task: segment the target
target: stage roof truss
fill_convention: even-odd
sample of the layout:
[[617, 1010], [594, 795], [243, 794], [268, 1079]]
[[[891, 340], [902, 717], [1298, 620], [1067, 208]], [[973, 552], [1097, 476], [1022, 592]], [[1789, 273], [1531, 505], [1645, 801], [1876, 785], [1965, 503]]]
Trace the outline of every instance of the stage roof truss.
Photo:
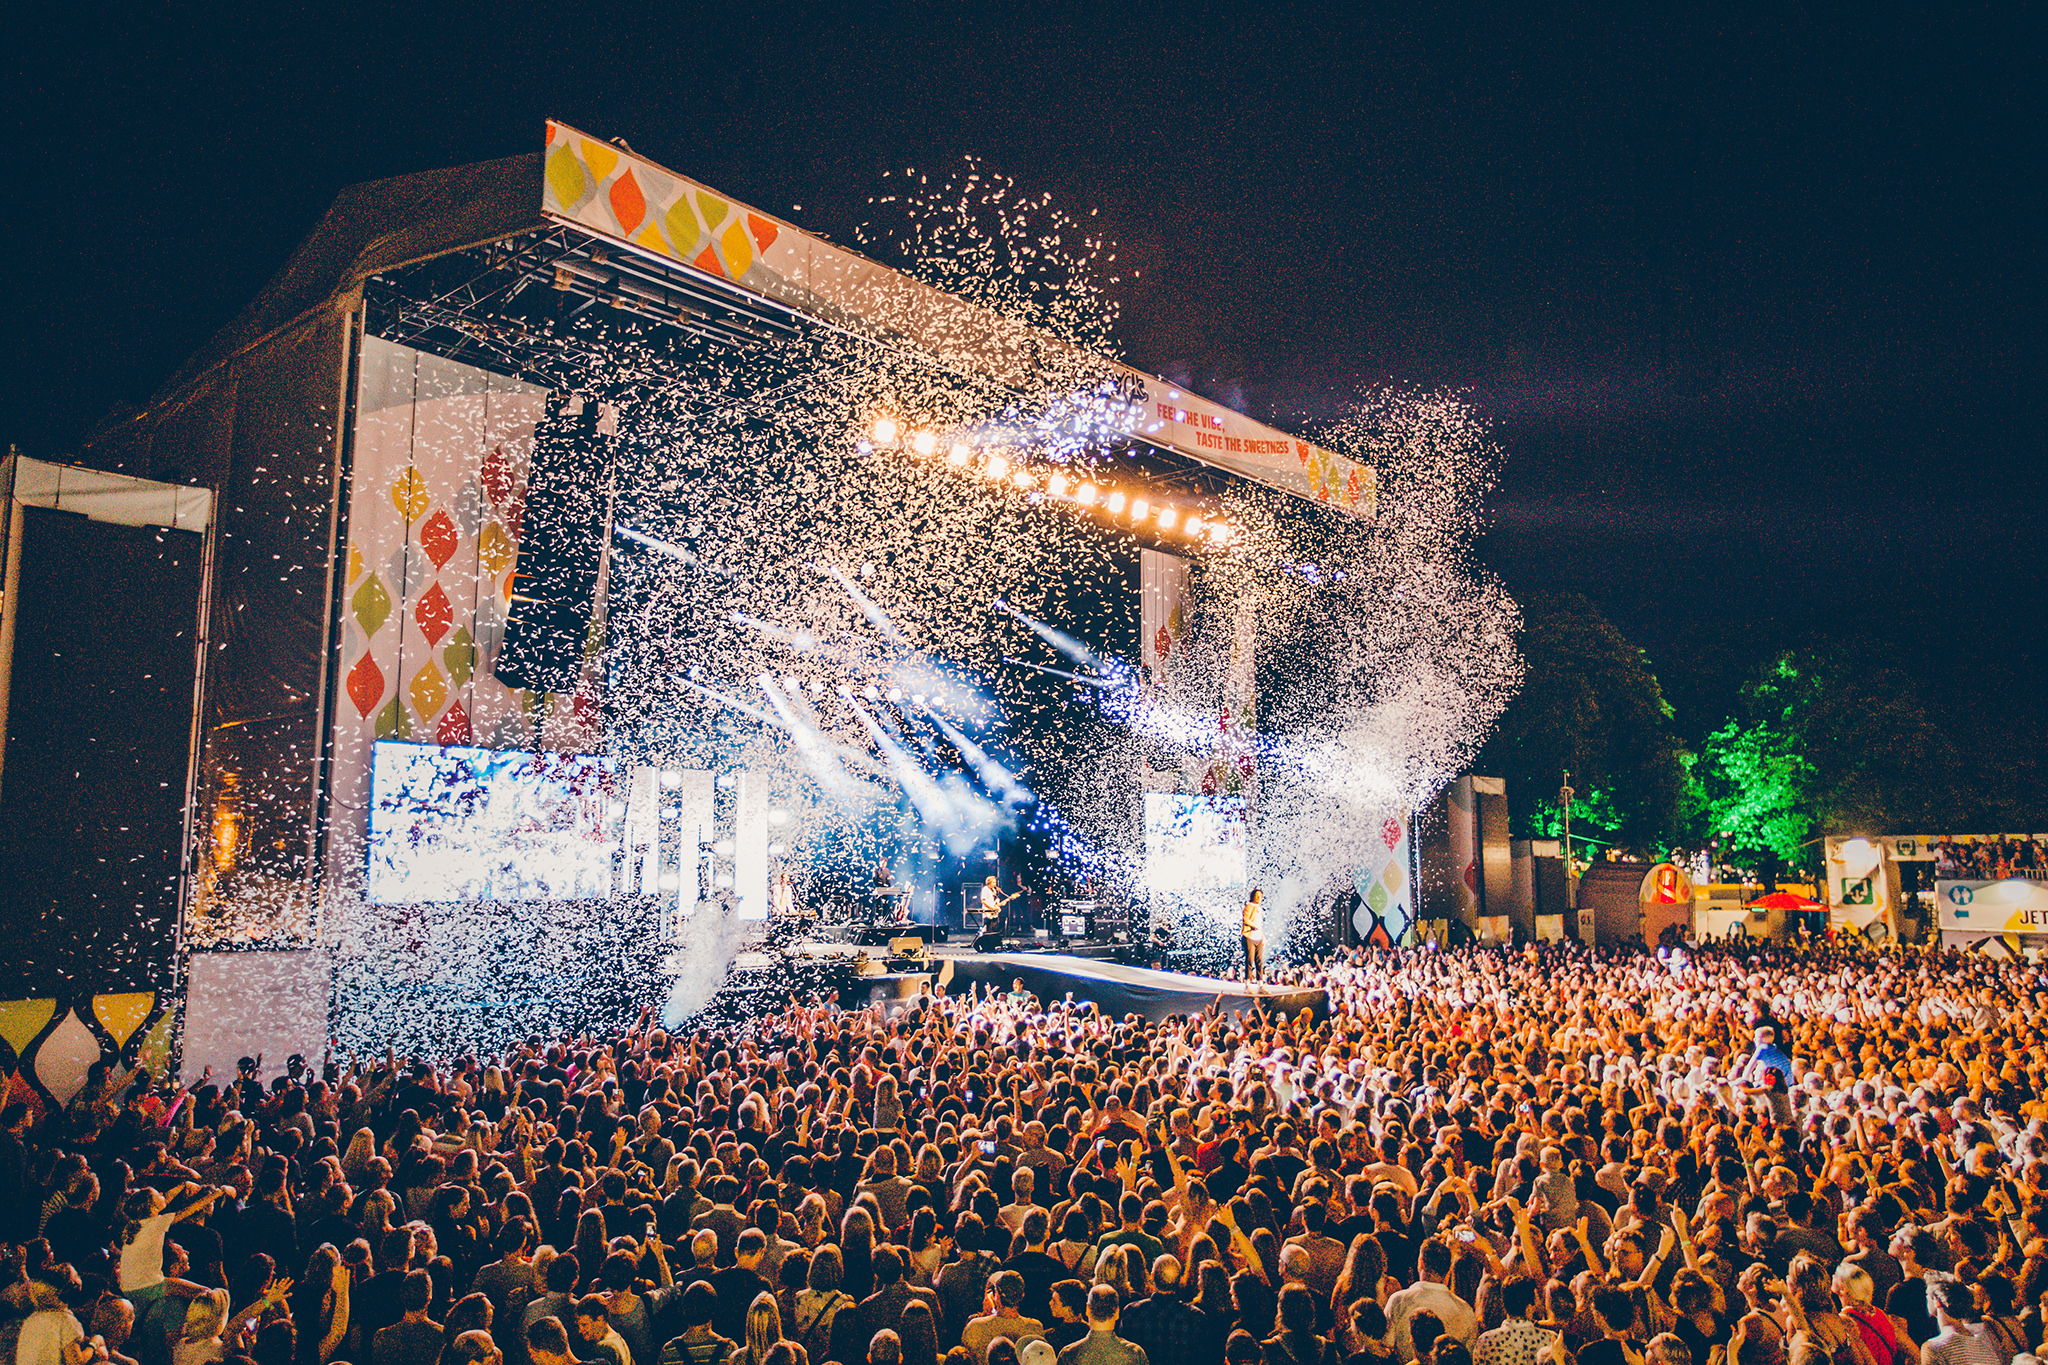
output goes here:
[[[1101, 371], [1130, 410], [1129, 444], [1104, 433], [1120, 468], [1210, 491], [1247, 480], [1343, 516], [1373, 519], [1377, 493], [1374, 470], [1100, 355], [1077, 367], [1068, 342], [1000, 316], [672, 173], [626, 149], [550, 121], [543, 151], [350, 186], [262, 292], [173, 375], [142, 412], [111, 414], [90, 440], [119, 459], [209, 386], [209, 378], [281, 339], [295, 338], [337, 309], [363, 308], [365, 329], [377, 336], [548, 387], [592, 390], [603, 356], [590, 349], [571, 364], [545, 353], [579, 345], [565, 317], [600, 315], [641, 324], [705, 347], [762, 347], [825, 328], [939, 367], [959, 380], [1031, 402], [1042, 396], [1049, 370]], [[549, 347], [533, 344], [552, 323]]]
[[[1063, 370], [1083, 355], [1072, 342], [992, 312], [719, 193], [613, 143], [549, 120], [542, 178], [542, 216], [589, 230], [640, 260], [686, 271], [696, 279], [872, 340], [898, 343], [951, 369], [981, 371], [1009, 390], [1038, 389], [1049, 370]], [[1377, 483], [1373, 468], [1323, 449], [1107, 357], [1092, 355], [1074, 369], [1101, 369], [1132, 409], [1135, 436], [1186, 458], [1367, 521], [1376, 515]]]
[[[369, 331], [385, 339], [554, 390], [591, 390], [590, 375], [603, 373], [608, 357], [603, 341], [557, 324], [596, 306], [718, 347], [771, 348], [826, 324], [644, 260], [566, 224], [553, 225], [373, 277], [366, 286]], [[1072, 477], [1121, 481], [1147, 498], [1206, 503], [1205, 513], [1242, 475], [1191, 458], [1138, 433], [1112, 437], [1092, 460], [1070, 463]], [[829, 382], [802, 374], [739, 399], [720, 389], [692, 386], [686, 358], [677, 358], [672, 385], [687, 404], [702, 397], [704, 415], [717, 422], [763, 417], [808, 382]], [[657, 304], [643, 292], [621, 292], [606, 286], [621, 277], [672, 290], [687, 302]], [[1008, 399], [1033, 396], [1001, 385], [992, 376], [954, 370], [956, 377]], [[610, 398], [646, 393], [644, 379]], [[537, 289], [548, 302], [536, 309], [527, 296]], [[871, 345], [901, 344], [862, 337]]]

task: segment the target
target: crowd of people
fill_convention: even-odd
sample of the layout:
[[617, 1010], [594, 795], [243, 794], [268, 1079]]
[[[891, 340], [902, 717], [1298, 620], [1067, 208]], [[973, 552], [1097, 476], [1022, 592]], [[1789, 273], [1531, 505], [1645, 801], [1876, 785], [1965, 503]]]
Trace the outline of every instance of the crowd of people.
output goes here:
[[2048, 879], [2048, 849], [2040, 839], [2023, 836], [1999, 836], [1961, 842], [1945, 837], [1934, 845], [1937, 878], [1948, 880], [2001, 880], [2013, 878]]
[[1802, 953], [1745, 943], [1663, 955], [1569, 947], [1349, 952], [1292, 974], [1328, 986], [1326, 1016], [1212, 1012], [1151, 1022], [1012, 991], [930, 995], [892, 1013], [806, 1000], [716, 1036], [638, 1024], [611, 1037], [530, 1038], [493, 1056], [303, 1060], [177, 1087], [100, 1068], [62, 1112], [0, 1111], [0, 1365], [1191, 1365], [1906, 1365], [2033, 1365], [2048, 1285], [2048, 995], [2033, 967], [1976, 957], [1823, 945]]

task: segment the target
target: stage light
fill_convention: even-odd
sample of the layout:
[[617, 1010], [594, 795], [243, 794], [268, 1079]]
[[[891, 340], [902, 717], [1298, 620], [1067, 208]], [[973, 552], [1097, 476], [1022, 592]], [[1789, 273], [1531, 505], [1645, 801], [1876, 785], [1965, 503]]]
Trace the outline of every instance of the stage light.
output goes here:
[[719, 889], [730, 889], [735, 885], [732, 875], [721, 873], [715, 876], [714, 883]]
[[1107, 511], [1113, 515], [1118, 514], [1123, 510], [1126, 502], [1126, 495], [1120, 491], [1113, 491], [1109, 496], [1105, 504]]
[[890, 418], [884, 417], [876, 420], [872, 429], [873, 438], [878, 443], [886, 445], [895, 442], [900, 432], [898, 424]]
[[793, 692], [801, 691], [802, 687], [802, 681], [797, 677], [793, 675], [786, 675], [783, 681], [787, 690]]
[[888, 690], [886, 695], [888, 700], [893, 703], [900, 702], [903, 696], [901, 690], [896, 688], [892, 688]]
[[717, 856], [723, 858], [732, 856], [734, 846], [731, 840], [721, 840], [714, 843], [712, 851]]
[[786, 846], [779, 842], [773, 842], [768, 845], [768, 853], [772, 856], [781, 856], [786, 850]]
[[674, 891], [679, 889], [681, 884], [679, 876], [674, 873], [665, 873], [660, 877], [659, 882], [660, 889], [664, 891]]
[[1055, 473], [1050, 476], [1048, 487], [1050, 494], [1055, 497], [1065, 497], [1068, 486], [1068, 480], [1063, 474]]
[[1028, 470], [1019, 467], [1012, 477], [1012, 482], [1021, 489], [1028, 489], [1034, 486], [1034, 478]]
[[880, 692], [875, 686], [871, 685], [863, 689], [863, 694], [866, 699], [872, 702], [880, 699]]
[[1171, 529], [1178, 518], [1177, 510], [1170, 506], [1164, 506], [1159, 509], [1157, 517], [1158, 525], [1163, 529]]
[[872, 561], [863, 562], [860, 572], [863, 578], [872, 578], [875, 572], [875, 567]]
[[1001, 455], [996, 453], [990, 453], [986, 458], [985, 471], [990, 478], [1000, 480], [1006, 475], [1009, 469], [1008, 461]]
[[680, 786], [682, 779], [680, 773], [670, 770], [663, 770], [660, 776], [660, 785], [666, 789], [674, 789]]
[[911, 440], [912, 448], [917, 455], [928, 457], [936, 451], [937, 439], [935, 434], [928, 431], [921, 431], [914, 434]]
[[788, 811], [781, 809], [771, 809], [767, 815], [768, 824], [779, 826], [787, 823], [790, 817]]
[[1187, 520], [1184, 526], [1185, 533], [1191, 537], [1200, 537], [1206, 529], [1204, 519], [1197, 515], [1191, 515]]
[[948, 462], [955, 467], [965, 466], [971, 458], [971, 449], [965, 443], [955, 443], [951, 448], [948, 455]]
[[1075, 491], [1075, 501], [1084, 506], [1091, 505], [1096, 499], [1098, 490], [1093, 484], [1084, 482]]
[[1141, 523], [1147, 519], [1151, 509], [1147, 499], [1141, 497], [1134, 500], [1131, 505], [1131, 517], [1134, 524]]

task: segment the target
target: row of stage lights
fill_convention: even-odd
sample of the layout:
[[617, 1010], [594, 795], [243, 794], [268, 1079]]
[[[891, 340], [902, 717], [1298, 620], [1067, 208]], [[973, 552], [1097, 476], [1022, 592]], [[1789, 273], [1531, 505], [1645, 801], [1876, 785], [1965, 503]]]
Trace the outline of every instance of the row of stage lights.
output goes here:
[[[997, 451], [982, 454], [978, 473], [996, 483], [1007, 483], [1020, 490], [1087, 508], [1099, 507], [1112, 518], [1127, 518], [1132, 527], [1152, 526], [1162, 531], [1178, 531], [1184, 536], [1220, 547], [1232, 544], [1238, 537], [1238, 529], [1229, 523], [1182, 510], [1169, 503], [1159, 503], [1056, 470], [1041, 477], [1020, 463], [1014, 463]], [[905, 446], [918, 456], [930, 458], [939, 452], [939, 436], [925, 429], [905, 434], [898, 421], [885, 416], [874, 421], [870, 434], [874, 446], [887, 448]], [[975, 463], [975, 451], [965, 443], [952, 443], [945, 457], [948, 465], [965, 470]]]

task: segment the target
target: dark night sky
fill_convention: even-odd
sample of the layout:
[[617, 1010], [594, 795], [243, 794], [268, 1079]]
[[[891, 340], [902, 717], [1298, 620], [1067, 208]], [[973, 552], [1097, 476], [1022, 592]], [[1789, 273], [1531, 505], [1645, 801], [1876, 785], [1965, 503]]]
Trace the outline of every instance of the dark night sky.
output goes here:
[[890, 167], [942, 168], [966, 153], [1099, 219], [1144, 276], [1123, 294], [1128, 359], [1286, 426], [1326, 413], [1362, 380], [1468, 387], [1509, 451], [1485, 554], [1518, 588], [1584, 587], [1671, 673], [1734, 667], [1807, 629], [1853, 625], [1916, 643], [1992, 624], [2009, 648], [2040, 641], [2042, 515], [2039, 176], [2043, 71], [2024, 6], [1772, 7], [1687, 18], [1662, 5], [1604, 17], [1440, 5], [1421, 17], [1390, 10], [870, 7], [839, 12], [684, 6], [621, 9], [395, 6], [135, 9], [116, 18], [52, 6], [11, 46], [17, 246], [7, 281], [8, 371], [0, 438], [60, 454], [115, 403], [136, 402], [261, 286], [344, 183], [534, 149], [551, 114], [844, 242]]

